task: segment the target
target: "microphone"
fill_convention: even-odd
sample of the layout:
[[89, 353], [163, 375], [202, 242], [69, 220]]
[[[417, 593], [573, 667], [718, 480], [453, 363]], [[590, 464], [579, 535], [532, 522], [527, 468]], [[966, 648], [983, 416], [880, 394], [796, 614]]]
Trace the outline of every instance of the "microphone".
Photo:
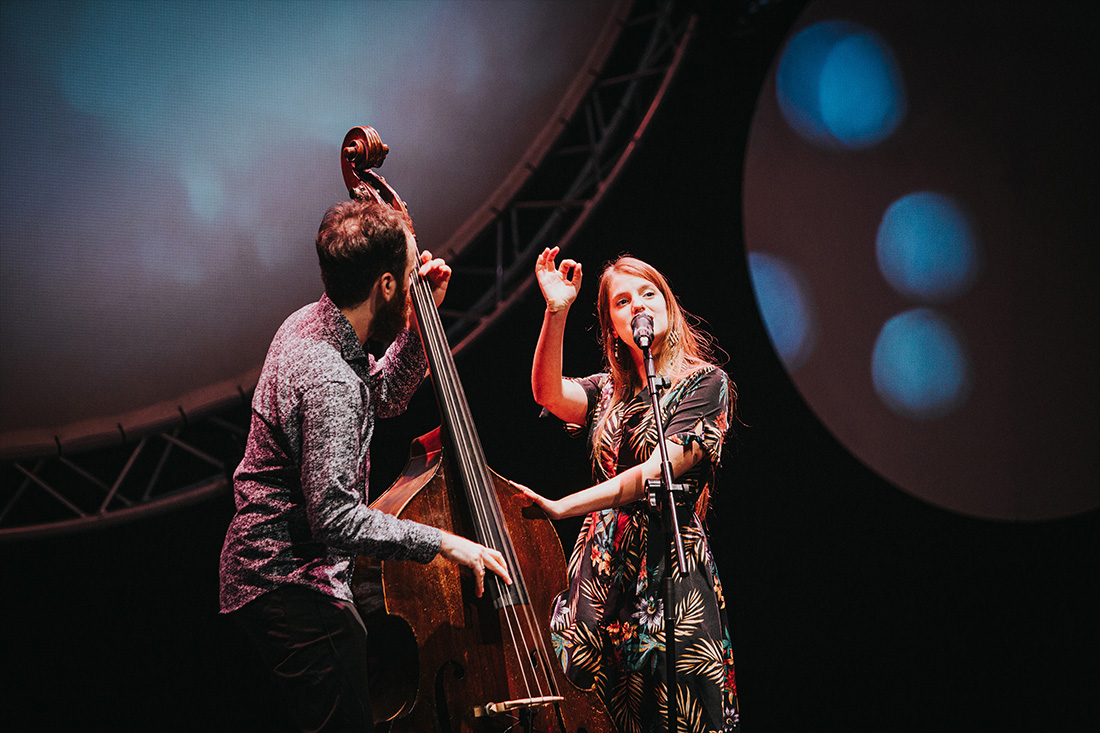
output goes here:
[[643, 313], [638, 313], [632, 318], [631, 325], [633, 334], [633, 338], [637, 346], [643, 349], [647, 348], [651, 345], [653, 337], [653, 320], [650, 315]]

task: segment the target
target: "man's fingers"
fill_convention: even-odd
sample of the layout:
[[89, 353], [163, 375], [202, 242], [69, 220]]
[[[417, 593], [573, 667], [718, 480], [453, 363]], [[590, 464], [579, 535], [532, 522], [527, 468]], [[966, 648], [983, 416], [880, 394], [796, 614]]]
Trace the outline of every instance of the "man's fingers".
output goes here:
[[512, 580], [503, 559], [503, 555], [497, 551], [491, 551], [488, 559], [488, 563], [491, 569], [498, 575], [505, 580], [506, 584], [511, 584]]
[[481, 597], [484, 591], [485, 579], [487, 569], [501, 577], [508, 584], [513, 583], [505, 564], [503, 554], [498, 551], [457, 535], [444, 532], [441, 544], [441, 552], [452, 561], [470, 568], [475, 576], [475, 588], [477, 596]]
[[479, 562], [475, 564], [474, 568], [476, 596], [480, 598], [483, 594], [484, 590], [485, 569], [483, 563]]

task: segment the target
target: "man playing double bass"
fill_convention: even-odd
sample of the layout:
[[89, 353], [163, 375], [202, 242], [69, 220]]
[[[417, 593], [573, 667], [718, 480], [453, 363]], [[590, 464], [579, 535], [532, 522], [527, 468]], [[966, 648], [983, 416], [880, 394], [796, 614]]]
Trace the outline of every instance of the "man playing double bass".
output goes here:
[[[374, 730], [367, 692], [366, 630], [353, 601], [350, 585], [353, 560], [358, 554], [385, 560], [431, 561], [437, 554], [474, 570], [478, 596], [482, 595], [486, 569], [511, 582], [501, 554], [467, 539], [367, 507], [370, 444], [376, 418], [401, 414], [426, 374], [427, 363], [410, 306], [409, 285], [415, 266], [430, 284], [437, 307], [443, 301], [451, 269], [425, 251], [418, 260], [408, 216], [375, 201], [348, 201], [334, 206], [324, 215], [316, 241], [325, 295], [291, 315], [279, 329], [269, 349], [253, 399], [251, 425], [244, 457], [234, 476], [235, 510], [220, 557], [220, 609], [236, 619], [271, 669], [293, 719], [302, 730]], [[378, 361], [363, 349], [367, 338], [393, 342]]]

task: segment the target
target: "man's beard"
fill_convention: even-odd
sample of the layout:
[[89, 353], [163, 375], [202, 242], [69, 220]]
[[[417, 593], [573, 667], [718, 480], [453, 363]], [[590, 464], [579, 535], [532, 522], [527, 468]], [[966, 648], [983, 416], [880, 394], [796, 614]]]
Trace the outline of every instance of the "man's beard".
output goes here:
[[409, 324], [409, 319], [411, 311], [411, 301], [409, 297], [407, 281], [405, 282], [389, 301], [384, 302], [375, 315], [372, 332], [372, 338], [387, 343], [394, 341]]

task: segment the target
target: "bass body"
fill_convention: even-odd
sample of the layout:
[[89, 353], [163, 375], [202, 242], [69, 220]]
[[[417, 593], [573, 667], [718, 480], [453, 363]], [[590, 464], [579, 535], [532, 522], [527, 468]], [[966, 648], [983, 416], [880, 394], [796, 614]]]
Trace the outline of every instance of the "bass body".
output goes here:
[[[355, 596], [367, 598], [380, 579], [384, 606], [361, 604], [371, 646], [372, 700], [376, 722], [390, 720], [392, 732], [457, 731], [468, 733], [513, 730], [552, 731], [564, 733], [615, 733], [602, 703], [594, 693], [575, 688], [565, 677], [550, 645], [548, 621], [554, 598], [564, 587], [566, 559], [557, 533], [541, 509], [527, 501], [513, 484], [491, 471], [496, 497], [514, 544], [534, 550], [518, 554], [519, 572], [513, 571], [513, 578], [526, 578], [522, 592], [527, 598], [526, 608], [498, 608], [499, 600], [489, 594], [476, 598], [472, 573], [438, 557], [426, 566], [407, 562], [381, 562], [361, 557], [356, 561]], [[438, 429], [414, 442], [402, 476], [371, 507], [472, 538], [477, 533], [463, 497], [452, 489], [458, 480], [446, 459]], [[560, 699], [490, 712], [491, 705], [556, 697]], [[514, 618], [535, 618], [543, 623], [514, 623]]]

